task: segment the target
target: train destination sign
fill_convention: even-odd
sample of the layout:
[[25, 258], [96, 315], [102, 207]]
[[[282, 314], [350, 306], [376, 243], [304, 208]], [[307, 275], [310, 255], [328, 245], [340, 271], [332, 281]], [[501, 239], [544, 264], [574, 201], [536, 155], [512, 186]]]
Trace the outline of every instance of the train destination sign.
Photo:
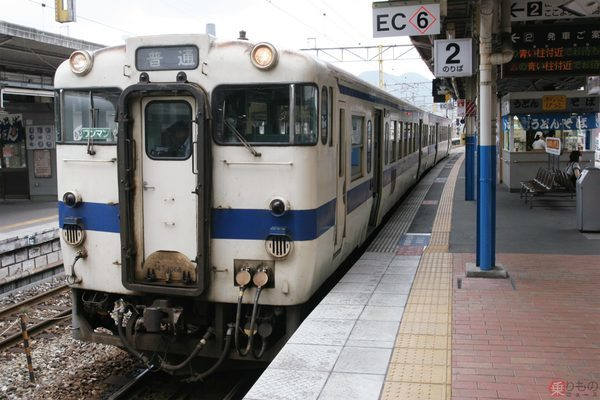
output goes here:
[[192, 45], [186, 46], [171, 46], [149, 47], [141, 47], [136, 50], [136, 68], [141, 71], [158, 70], [185, 70], [198, 68], [199, 62], [199, 51], [197, 47]]
[[514, 50], [514, 56], [510, 63], [503, 66], [503, 76], [541, 76], [545, 75], [562, 76], [588, 76], [597, 74], [600, 69], [600, 27], [596, 24], [584, 24], [557, 25], [553, 24], [535, 25], [516, 25], [512, 27], [512, 38]]
[[440, 34], [440, 8], [439, 4], [427, 4], [401, 5], [405, 2], [377, 2], [372, 4], [373, 8], [373, 37], [415, 36], [426, 35]]

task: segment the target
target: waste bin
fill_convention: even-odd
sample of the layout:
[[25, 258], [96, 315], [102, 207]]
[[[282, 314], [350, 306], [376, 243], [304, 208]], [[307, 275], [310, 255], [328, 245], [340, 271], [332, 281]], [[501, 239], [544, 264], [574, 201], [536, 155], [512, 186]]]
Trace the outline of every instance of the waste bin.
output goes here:
[[600, 231], [600, 168], [588, 168], [582, 170], [582, 174], [576, 183], [576, 201], [577, 223], [577, 228], [581, 231]]

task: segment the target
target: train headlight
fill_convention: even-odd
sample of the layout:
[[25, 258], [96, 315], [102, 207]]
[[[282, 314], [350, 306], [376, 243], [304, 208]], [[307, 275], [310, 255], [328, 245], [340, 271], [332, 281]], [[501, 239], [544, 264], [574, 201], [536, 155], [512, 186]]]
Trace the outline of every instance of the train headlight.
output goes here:
[[271, 69], [275, 67], [278, 61], [278, 52], [274, 46], [266, 42], [262, 42], [255, 45], [251, 52], [251, 60], [254, 66], [258, 68], [263, 70], [267, 70]]
[[269, 207], [273, 216], [279, 217], [285, 214], [285, 213], [289, 207], [287, 206], [286, 205], [286, 201], [280, 198], [274, 198], [270, 203]]
[[63, 203], [67, 206], [72, 208], [75, 207], [81, 203], [82, 199], [80, 194], [76, 191], [68, 191], [64, 193], [63, 198]]
[[84, 50], [76, 50], [70, 55], [69, 62], [71, 70], [74, 74], [82, 76], [86, 74], [91, 70], [93, 63], [93, 56], [88, 52]]

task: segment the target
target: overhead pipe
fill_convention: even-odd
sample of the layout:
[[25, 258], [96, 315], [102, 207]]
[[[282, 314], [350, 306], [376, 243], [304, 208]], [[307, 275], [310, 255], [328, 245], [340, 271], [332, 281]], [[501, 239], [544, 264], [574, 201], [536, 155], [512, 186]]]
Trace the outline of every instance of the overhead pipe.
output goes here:
[[511, 35], [511, 16], [510, 14], [511, 0], [502, 0], [500, 7], [500, 20], [501, 28], [500, 32], [501, 42], [501, 52], [491, 54], [490, 61], [492, 65], [501, 65], [510, 62], [514, 56], [514, 52]]

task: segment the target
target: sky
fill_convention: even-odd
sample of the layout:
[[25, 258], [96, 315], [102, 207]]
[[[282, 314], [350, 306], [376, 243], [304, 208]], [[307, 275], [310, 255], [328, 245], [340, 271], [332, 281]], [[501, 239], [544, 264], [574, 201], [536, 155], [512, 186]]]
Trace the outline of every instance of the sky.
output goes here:
[[[207, 23], [216, 24], [216, 38], [227, 40], [237, 38], [240, 30], [245, 30], [251, 42], [267, 41], [281, 48], [292, 49], [390, 45], [404, 45], [394, 49], [391, 57], [396, 61], [383, 61], [384, 73], [396, 75], [412, 72], [420, 73], [428, 80], [434, 78], [411, 45], [408, 37], [382, 38], [374, 39], [372, 23], [372, 0], [75, 0], [76, 22], [62, 24], [55, 22], [55, 2], [51, 0], [0, 0], [0, 20], [105, 45], [120, 45], [127, 36], [178, 33], [205, 33]], [[358, 76], [363, 71], [378, 71], [377, 51], [373, 48], [368, 52], [356, 50], [363, 57], [376, 60], [369, 62], [359, 62], [353, 57], [345, 56], [346, 62], [333, 62], [338, 66]], [[331, 58], [320, 56], [328, 61], [335, 61]], [[329, 51], [338, 57], [340, 52]]]

